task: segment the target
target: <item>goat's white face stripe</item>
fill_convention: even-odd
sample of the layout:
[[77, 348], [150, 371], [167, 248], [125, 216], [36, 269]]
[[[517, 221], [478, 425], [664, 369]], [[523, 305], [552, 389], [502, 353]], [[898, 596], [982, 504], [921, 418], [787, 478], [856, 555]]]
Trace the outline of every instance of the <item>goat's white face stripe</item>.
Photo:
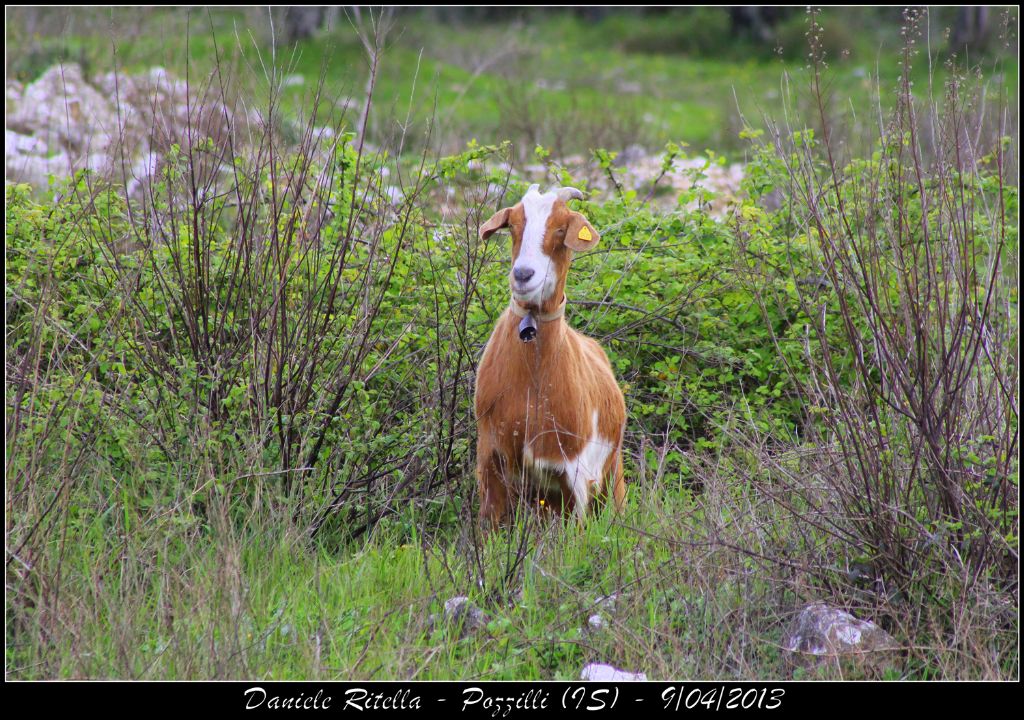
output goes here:
[[522, 200], [526, 221], [518, 257], [513, 266], [513, 272], [517, 269], [526, 269], [533, 270], [533, 275], [521, 290], [512, 276], [513, 294], [516, 300], [525, 303], [538, 305], [549, 299], [554, 290], [557, 278], [553, 261], [543, 250], [546, 227], [554, 203], [558, 196], [554, 191], [541, 195], [537, 189], [537, 185], [532, 185]]

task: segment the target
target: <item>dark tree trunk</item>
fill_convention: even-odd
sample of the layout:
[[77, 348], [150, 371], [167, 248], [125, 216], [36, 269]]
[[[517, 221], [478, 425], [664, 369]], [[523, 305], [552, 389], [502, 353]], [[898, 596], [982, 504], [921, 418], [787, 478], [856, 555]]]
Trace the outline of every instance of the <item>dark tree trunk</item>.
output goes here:
[[730, 29], [732, 37], [749, 37], [759, 42], [766, 43], [773, 42], [775, 35], [774, 26], [790, 12], [790, 8], [767, 6], [729, 6], [728, 11], [730, 18]]
[[289, 45], [312, 36], [319, 28], [324, 15], [325, 8], [310, 6], [291, 6], [285, 9], [284, 21], [285, 27], [285, 42]]
[[952, 38], [953, 45], [958, 49], [969, 47], [978, 47], [984, 44], [988, 34], [989, 7], [985, 6], [963, 6], [958, 10]]

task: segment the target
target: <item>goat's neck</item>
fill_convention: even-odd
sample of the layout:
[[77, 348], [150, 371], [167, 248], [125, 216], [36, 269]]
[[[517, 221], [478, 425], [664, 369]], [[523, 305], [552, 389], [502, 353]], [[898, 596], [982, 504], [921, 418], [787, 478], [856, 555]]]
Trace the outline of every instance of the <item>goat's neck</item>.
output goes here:
[[544, 303], [537, 310], [521, 306], [514, 298], [510, 301], [510, 307], [514, 315], [521, 319], [532, 313], [535, 320], [539, 323], [547, 323], [559, 320], [564, 314], [566, 303], [566, 298], [563, 293], [561, 301], [556, 305], [549, 300]]
[[[520, 346], [524, 351], [528, 348], [534, 348], [523, 356], [524, 361], [529, 356], [531, 365], [538, 360], [542, 361], [559, 347], [566, 327], [564, 317], [566, 298], [562, 294], [562, 300], [557, 303], [550, 301], [546, 302], [539, 308], [527, 308], [520, 305], [513, 299], [510, 303], [509, 330], [512, 336], [516, 338], [515, 345]], [[521, 342], [519, 334], [521, 320], [531, 313], [534, 319], [537, 335], [536, 339], [529, 343]]]

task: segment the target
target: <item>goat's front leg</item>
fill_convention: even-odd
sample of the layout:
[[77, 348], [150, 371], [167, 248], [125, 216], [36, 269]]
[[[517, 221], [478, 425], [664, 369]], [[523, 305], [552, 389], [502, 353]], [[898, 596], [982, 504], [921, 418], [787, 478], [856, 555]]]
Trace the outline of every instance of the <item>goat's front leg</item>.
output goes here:
[[508, 489], [505, 480], [506, 465], [501, 456], [484, 443], [478, 440], [477, 476], [480, 501], [479, 516], [480, 527], [485, 531], [494, 529], [508, 520], [510, 513], [510, 507]]

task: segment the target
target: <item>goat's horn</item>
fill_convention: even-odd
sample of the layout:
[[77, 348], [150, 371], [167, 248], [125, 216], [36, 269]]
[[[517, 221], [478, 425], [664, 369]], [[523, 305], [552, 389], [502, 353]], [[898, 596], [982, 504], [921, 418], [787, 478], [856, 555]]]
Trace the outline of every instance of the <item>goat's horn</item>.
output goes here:
[[584, 199], [584, 194], [579, 189], [572, 187], [562, 187], [557, 190], [556, 193], [559, 199], [566, 201], [573, 199]]

